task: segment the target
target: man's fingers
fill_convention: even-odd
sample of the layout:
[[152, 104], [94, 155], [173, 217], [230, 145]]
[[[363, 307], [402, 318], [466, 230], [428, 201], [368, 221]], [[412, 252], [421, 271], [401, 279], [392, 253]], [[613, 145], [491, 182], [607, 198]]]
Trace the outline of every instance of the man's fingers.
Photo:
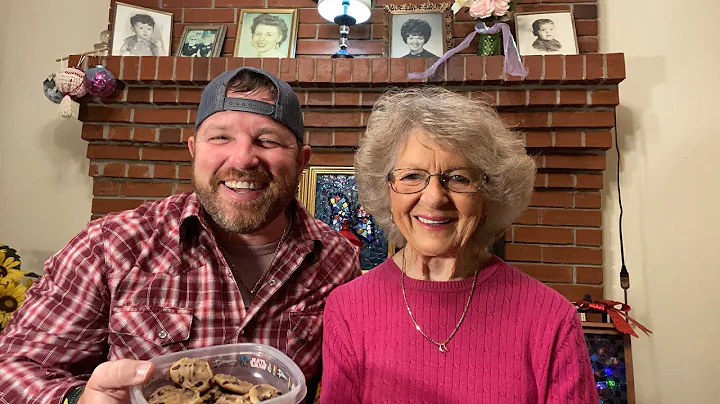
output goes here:
[[143, 383], [147, 380], [152, 372], [152, 363], [147, 361], [141, 361], [125, 359], [115, 361], [107, 362], [101, 364], [95, 369], [87, 383], [86, 388], [99, 391], [111, 390], [124, 388]]

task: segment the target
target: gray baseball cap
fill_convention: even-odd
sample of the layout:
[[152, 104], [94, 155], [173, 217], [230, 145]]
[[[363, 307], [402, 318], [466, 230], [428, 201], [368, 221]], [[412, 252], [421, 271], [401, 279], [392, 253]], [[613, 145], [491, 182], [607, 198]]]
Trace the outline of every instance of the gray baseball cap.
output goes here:
[[[195, 128], [197, 130], [203, 121], [216, 112], [225, 111], [241, 111], [255, 113], [268, 116], [290, 129], [298, 139], [302, 142], [304, 130], [302, 114], [299, 101], [295, 93], [289, 84], [279, 79], [272, 74], [264, 70], [250, 67], [242, 67], [231, 71], [223, 72], [212, 80], [203, 90], [197, 116]], [[273, 82], [277, 89], [277, 98], [275, 104], [245, 98], [227, 97], [227, 86], [230, 80], [242, 71], [250, 71], [264, 76]]]

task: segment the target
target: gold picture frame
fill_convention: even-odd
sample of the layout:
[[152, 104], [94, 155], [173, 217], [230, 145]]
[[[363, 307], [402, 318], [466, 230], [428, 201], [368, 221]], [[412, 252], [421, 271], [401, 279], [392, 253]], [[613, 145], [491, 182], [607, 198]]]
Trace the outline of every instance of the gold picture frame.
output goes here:
[[[383, 38], [383, 55], [389, 58], [402, 58], [419, 57], [438, 58], [453, 47], [452, 29], [453, 25], [453, 15], [450, 3], [433, 3], [426, 4], [385, 5], [384, 25], [385, 31]], [[408, 44], [402, 34], [406, 30], [418, 32], [430, 32], [429, 38], [424, 38], [421, 45], [414, 43], [413, 48]]]
[[176, 56], [181, 57], [220, 57], [222, 50], [222, 46], [225, 38], [227, 26], [223, 25], [198, 25], [196, 26], [185, 26], [176, 51]]
[[[366, 271], [380, 264], [388, 257], [395, 253], [395, 247], [376, 224], [372, 223], [372, 217], [362, 216], [360, 203], [357, 199], [357, 189], [354, 178], [354, 166], [312, 166], [305, 170], [298, 194], [300, 200], [311, 214], [332, 227], [333, 207], [330, 203], [317, 203], [321, 200], [326, 202], [329, 196], [339, 194], [346, 198], [348, 208], [347, 212], [350, 216], [349, 222], [352, 230], [364, 244], [360, 252], [361, 270]], [[372, 238], [364, 238], [357, 231], [364, 217], [373, 227]]]
[[238, 27], [233, 55], [237, 57], [262, 57], [285, 58], [294, 58], [295, 54], [298, 32], [298, 9], [279, 9], [257, 8], [255, 9], [241, 9], [239, 14], [237, 23]]

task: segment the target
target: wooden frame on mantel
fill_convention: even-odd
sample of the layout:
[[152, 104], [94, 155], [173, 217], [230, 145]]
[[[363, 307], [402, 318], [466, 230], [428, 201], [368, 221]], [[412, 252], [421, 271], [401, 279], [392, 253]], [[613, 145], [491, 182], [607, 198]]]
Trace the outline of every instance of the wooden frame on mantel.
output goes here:
[[[398, 56], [402, 53], [408, 53], [407, 45], [401, 49], [398, 45], [403, 42], [400, 32], [402, 24], [406, 23], [409, 18], [416, 17], [429, 23], [432, 29], [430, 39], [426, 39], [425, 48], [432, 48], [434, 56], [439, 58], [449, 49], [453, 47], [452, 29], [453, 25], [453, 15], [450, 3], [435, 3], [431, 4], [420, 4], [386, 5], [384, 23], [385, 32], [383, 36], [383, 55], [389, 58], [408, 57], [410, 55]], [[424, 14], [427, 18], [421, 18]]]
[[613, 324], [597, 322], [587, 322], [583, 321], [581, 322], [586, 339], [590, 335], [605, 335], [614, 336], [617, 338], [622, 338], [625, 364], [625, 372], [627, 391], [627, 404], [635, 404], [635, 392], [633, 370], [633, 363], [631, 342], [630, 335], [623, 334], [616, 329]]

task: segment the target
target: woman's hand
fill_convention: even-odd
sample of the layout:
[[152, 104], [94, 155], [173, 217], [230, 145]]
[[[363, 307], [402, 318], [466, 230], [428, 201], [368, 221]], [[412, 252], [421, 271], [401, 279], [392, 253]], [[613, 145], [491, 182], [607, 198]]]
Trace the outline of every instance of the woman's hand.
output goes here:
[[124, 404], [129, 403], [129, 387], [144, 383], [152, 373], [153, 367], [151, 362], [125, 359], [115, 361], [111, 361], [100, 364], [93, 372], [85, 387], [83, 392], [78, 401], [78, 404]]

